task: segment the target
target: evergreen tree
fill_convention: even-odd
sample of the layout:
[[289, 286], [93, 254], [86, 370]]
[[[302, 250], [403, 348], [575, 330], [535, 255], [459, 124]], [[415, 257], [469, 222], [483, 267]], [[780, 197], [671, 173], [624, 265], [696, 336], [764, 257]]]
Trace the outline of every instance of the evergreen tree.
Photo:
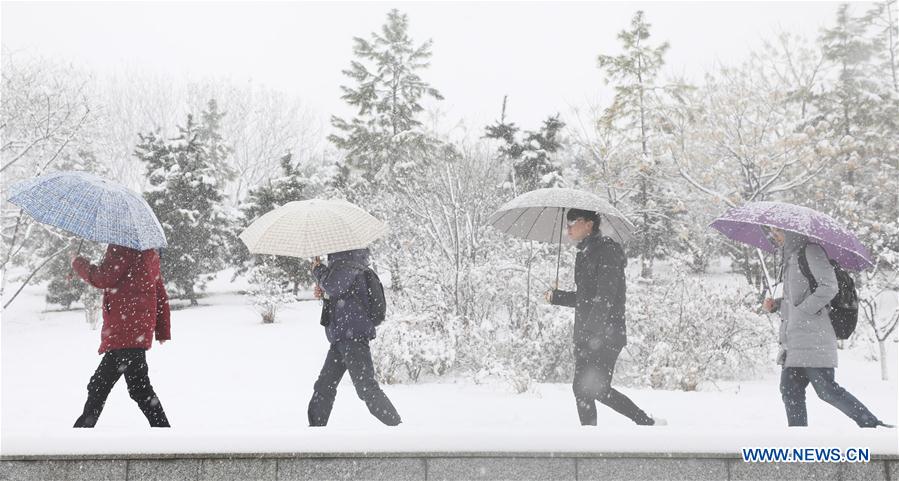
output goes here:
[[328, 137], [345, 155], [346, 163], [359, 174], [366, 183], [386, 184], [402, 188], [414, 175], [417, 163], [428, 159], [437, 142], [426, 133], [418, 116], [424, 109], [421, 102], [427, 97], [439, 100], [444, 97], [420, 77], [420, 72], [429, 66], [432, 41], [416, 46], [408, 34], [408, 17], [395, 9], [390, 11], [380, 33], [371, 33], [370, 41], [356, 36], [353, 51], [356, 58], [343, 73], [356, 82], [353, 86], [340, 86], [343, 92], [342, 99], [357, 110], [357, 115], [348, 121], [333, 115], [331, 123], [339, 132]]
[[135, 155], [146, 164], [151, 187], [145, 192], [145, 197], [161, 222], [168, 241], [168, 247], [161, 250], [162, 271], [173, 296], [189, 299], [192, 306], [196, 305], [198, 296], [214, 273], [223, 267], [222, 259], [229, 242], [229, 216], [223, 207], [223, 187], [219, 180], [227, 167], [223, 164], [229, 152], [218, 133], [218, 121], [221, 117], [214, 100], [210, 100], [198, 124], [190, 114], [184, 126], [178, 127], [179, 133], [175, 139], [165, 140], [154, 133], [142, 134]]
[[889, 57], [888, 43], [883, 41], [883, 33], [875, 24], [875, 15], [853, 16], [849, 5], [841, 5], [837, 10], [836, 24], [822, 33], [821, 44], [827, 68], [832, 75], [823, 92], [816, 96], [815, 102], [819, 115], [811, 122], [812, 132], [819, 138], [817, 153], [823, 158], [826, 170], [810, 185], [815, 192], [810, 199], [815, 207], [830, 213], [847, 222], [876, 252], [885, 250], [899, 251], [899, 237], [897, 233], [899, 178], [899, 93], [895, 90], [891, 74], [882, 59]]
[[666, 41], [656, 46], [649, 45], [650, 25], [645, 19], [642, 11], [637, 11], [632, 19], [630, 29], [618, 33], [624, 50], [620, 55], [598, 55], [598, 65], [606, 74], [606, 81], [615, 85], [615, 95], [612, 105], [606, 109], [600, 121], [599, 128], [618, 130], [631, 146], [628, 162], [636, 167], [634, 175], [637, 187], [632, 199], [636, 215], [635, 222], [637, 233], [631, 246], [642, 259], [641, 276], [652, 277], [653, 260], [665, 255], [670, 245], [673, 219], [678, 211], [676, 197], [667, 191], [665, 179], [666, 174], [660, 162], [660, 137], [664, 132], [664, 116], [668, 109], [666, 96], [676, 97], [682, 87], [661, 85], [658, 80], [669, 45]]
[[394, 291], [402, 290], [400, 267], [404, 239], [411, 238], [408, 230], [416, 228], [408, 212], [399, 207], [398, 194], [413, 192], [419, 180], [424, 178], [429, 167], [443, 157], [444, 145], [427, 132], [419, 117], [424, 110], [423, 101], [428, 98], [439, 100], [444, 99], [439, 91], [422, 78], [421, 74], [429, 65], [432, 44], [429, 40], [417, 46], [408, 33], [408, 17], [395, 9], [389, 12], [380, 32], [371, 33], [369, 39], [355, 37], [353, 51], [355, 58], [343, 73], [353, 81], [353, 85], [342, 85], [342, 99], [357, 111], [349, 121], [333, 115], [331, 122], [336, 132], [328, 138], [344, 155], [345, 166], [337, 180], [343, 185], [343, 191], [350, 201], [364, 204], [377, 217], [385, 220], [393, 227], [384, 242], [389, 248], [385, 250]]
[[561, 130], [565, 125], [559, 118], [559, 114], [547, 118], [539, 130], [533, 131], [525, 131], [523, 140], [519, 139], [519, 129], [514, 122], [507, 122], [505, 118], [506, 99], [504, 97], [503, 112], [499, 121], [485, 128], [485, 138], [501, 140], [504, 144], [499, 147], [500, 158], [509, 161], [511, 165], [510, 179], [512, 184], [513, 195], [541, 188], [557, 186], [562, 183], [560, 163], [552, 159], [552, 154], [556, 153], [562, 146], [560, 135]]
[[[314, 198], [325, 188], [320, 179], [316, 179], [313, 173], [305, 172], [294, 164], [292, 154], [288, 153], [280, 158], [281, 175], [249, 191], [248, 195], [240, 209], [241, 218], [240, 227], [241, 231], [262, 215], [289, 202]], [[282, 286], [290, 286], [289, 290], [294, 296], [298, 292], [300, 285], [312, 283], [312, 279], [309, 272], [308, 260], [285, 256], [251, 255], [242, 242], [236, 242], [232, 254], [232, 262], [237, 268], [236, 275], [252, 271], [260, 281], [264, 280], [267, 286], [279, 279]]]

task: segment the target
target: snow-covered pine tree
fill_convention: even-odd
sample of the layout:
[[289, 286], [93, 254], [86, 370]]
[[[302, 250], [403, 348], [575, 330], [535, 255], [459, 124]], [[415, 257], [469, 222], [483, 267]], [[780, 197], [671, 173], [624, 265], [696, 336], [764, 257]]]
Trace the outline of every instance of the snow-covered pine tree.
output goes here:
[[673, 241], [672, 222], [679, 210], [677, 199], [666, 191], [665, 167], [660, 165], [659, 136], [664, 127], [664, 115], [671, 100], [683, 87], [677, 84], [666, 85], [659, 82], [659, 77], [669, 45], [666, 41], [656, 46], [649, 45], [650, 27], [642, 11], [637, 11], [632, 19], [630, 28], [618, 34], [624, 51], [618, 55], [598, 55], [598, 66], [606, 73], [606, 83], [614, 84], [615, 94], [613, 102], [604, 113], [597, 128], [618, 130], [631, 146], [623, 162], [636, 166], [632, 178], [637, 187], [631, 197], [637, 234], [631, 245], [634, 254], [641, 256], [641, 277], [651, 278], [654, 260], [665, 255]]
[[502, 114], [500, 120], [486, 127], [484, 137], [505, 142], [498, 149], [501, 159], [510, 162], [511, 166], [509, 177], [514, 195], [541, 188], [562, 185], [561, 168], [560, 163], [552, 158], [562, 147], [560, 131], [566, 126], [560, 119], [560, 115], [549, 116], [538, 130], [524, 132], [524, 139], [519, 138], [519, 129], [514, 122], [507, 122], [505, 118], [506, 98], [504, 98]]
[[342, 99], [358, 111], [349, 121], [333, 115], [331, 124], [338, 132], [329, 136], [329, 140], [345, 154], [345, 162], [361, 177], [365, 184], [385, 184], [392, 188], [400, 188], [414, 177], [416, 164], [429, 160], [438, 141], [427, 133], [418, 117], [425, 110], [422, 101], [428, 97], [439, 100], [444, 99], [439, 91], [421, 78], [420, 72], [428, 67], [431, 54], [431, 40], [416, 46], [408, 32], [409, 24], [407, 15], [394, 9], [389, 12], [380, 33], [373, 32], [368, 40], [355, 36], [353, 52], [356, 58], [343, 73], [354, 81], [354, 85], [342, 86]]
[[[823, 92], [816, 96], [815, 102], [819, 115], [810, 122], [819, 140], [819, 154], [826, 159], [827, 173], [816, 179], [817, 201], [821, 207], [861, 229], [870, 227], [871, 223], [897, 217], [896, 191], [899, 186], [899, 94], [894, 87], [889, 69], [880, 59], [890, 55], [873, 23], [871, 16], [853, 16], [850, 5], [841, 5], [838, 10], [835, 27], [824, 30], [821, 41], [826, 67], [830, 69], [831, 77]], [[899, 241], [892, 239], [882, 241], [899, 250]], [[883, 243], [872, 238], [874, 244]]]
[[217, 133], [219, 114], [215, 100], [210, 100], [198, 124], [190, 114], [185, 125], [178, 127], [179, 135], [167, 141], [155, 133], [142, 134], [135, 155], [146, 164], [151, 187], [145, 192], [145, 197], [161, 222], [168, 241], [168, 247], [160, 251], [163, 274], [173, 297], [187, 298], [192, 305], [196, 305], [198, 296], [212, 275], [223, 267], [223, 259], [229, 240], [230, 217], [223, 206], [223, 187], [219, 181], [222, 171], [228, 169], [223, 163], [229, 152]]
[[353, 51], [355, 58], [343, 73], [353, 81], [353, 85], [342, 85], [343, 98], [357, 113], [349, 121], [334, 115], [330, 121], [337, 132], [328, 138], [344, 155], [345, 170], [341, 174], [344, 195], [351, 201], [362, 204], [374, 215], [388, 222], [393, 227], [383, 243], [393, 289], [402, 291], [401, 257], [405, 239], [411, 238], [409, 229], [416, 229], [408, 213], [404, 210], [398, 193], [414, 191], [430, 165], [442, 161], [447, 148], [427, 130], [420, 119], [426, 99], [443, 100], [439, 91], [422, 78], [421, 74], [429, 65], [432, 41], [428, 40], [418, 46], [408, 34], [409, 25], [408, 16], [395, 9], [389, 12], [380, 32], [372, 32], [368, 40], [355, 36]]

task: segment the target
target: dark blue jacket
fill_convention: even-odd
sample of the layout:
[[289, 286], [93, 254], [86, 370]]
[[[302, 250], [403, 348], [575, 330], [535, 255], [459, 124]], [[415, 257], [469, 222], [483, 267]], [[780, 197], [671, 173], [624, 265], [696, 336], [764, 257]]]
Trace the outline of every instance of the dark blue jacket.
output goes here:
[[627, 260], [621, 245], [610, 238], [594, 234], [579, 242], [575, 265], [576, 292], [554, 290], [552, 298], [553, 304], [575, 308], [574, 342], [576, 355], [588, 355], [602, 347], [606, 347], [620, 350], [626, 343], [625, 311], [626, 289], [624, 270]]
[[369, 319], [369, 299], [364, 272], [341, 261], [348, 261], [365, 266], [369, 266], [369, 249], [358, 249], [328, 254], [328, 266], [320, 265], [313, 269], [313, 275], [321, 288], [330, 299], [324, 302], [325, 315], [330, 321], [326, 328], [327, 340], [333, 344], [344, 339], [369, 340], [376, 338], [375, 327]]

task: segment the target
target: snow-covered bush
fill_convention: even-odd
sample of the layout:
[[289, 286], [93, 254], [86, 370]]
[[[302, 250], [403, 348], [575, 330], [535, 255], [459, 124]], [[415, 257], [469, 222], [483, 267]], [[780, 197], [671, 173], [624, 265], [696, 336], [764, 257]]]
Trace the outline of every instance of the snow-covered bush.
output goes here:
[[380, 381], [388, 383], [415, 382], [423, 376], [440, 376], [447, 373], [455, 362], [455, 336], [451, 334], [456, 320], [450, 317], [438, 318], [407, 312], [398, 313], [394, 311], [388, 314], [388, 319], [378, 328], [378, 336], [373, 343], [375, 369]]
[[467, 343], [460, 343], [465, 349], [459, 348], [476, 383], [492, 378], [504, 380], [518, 393], [527, 391], [534, 382], [570, 382], [573, 371], [573, 360], [571, 352], [572, 322], [573, 310], [562, 309], [544, 304], [538, 304], [533, 307], [534, 313], [530, 318], [524, 318], [521, 323], [507, 322], [501, 317], [474, 327], [470, 333], [471, 337]]
[[757, 374], [767, 366], [773, 365], [773, 351], [776, 347], [775, 331], [772, 327], [771, 320], [759, 312], [756, 293], [742, 281], [733, 282], [732, 286], [720, 280], [674, 274], [668, 277], [659, 277], [651, 283], [629, 282], [627, 305], [628, 327], [628, 344], [621, 356], [617, 375], [627, 383], [666, 389], [696, 390], [702, 383], [728, 379], [747, 379]]
[[[423, 375], [439, 376], [450, 372], [480, 381], [490, 378], [507, 382], [518, 392], [526, 391], [534, 382], [568, 382], [572, 372], [571, 343], [573, 310], [549, 306], [542, 301], [542, 294], [549, 286], [546, 280], [554, 273], [554, 262], [543, 248], [528, 249], [497, 248], [496, 255], [462, 269], [458, 283], [452, 269], [428, 266], [434, 259], [424, 259], [418, 268], [409, 269], [404, 277], [406, 285], [401, 293], [390, 292], [388, 321], [379, 328], [379, 338], [373, 345], [378, 373], [385, 382], [417, 381]], [[533, 258], [530, 286], [528, 283], [527, 257]]]
[[297, 300], [289, 280], [284, 278], [280, 269], [268, 264], [259, 264], [250, 268], [248, 278], [250, 285], [247, 291], [252, 303], [261, 316], [263, 323], [275, 323], [276, 312], [280, 306]]

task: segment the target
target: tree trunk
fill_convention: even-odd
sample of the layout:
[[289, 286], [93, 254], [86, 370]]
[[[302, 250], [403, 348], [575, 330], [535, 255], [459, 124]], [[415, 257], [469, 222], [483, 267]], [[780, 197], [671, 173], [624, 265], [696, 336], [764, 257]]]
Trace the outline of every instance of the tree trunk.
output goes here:
[[651, 279], [653, 274], [653, 259], [649, 256], [641, 256], [641, 277], [647, 279]]
[[391, 289], [396, 292], [402, 291], [402, 283], [400, 274], [399, 263], [398, 259], [392, 256], [389, 262], [390, 266], [391, 280]]

